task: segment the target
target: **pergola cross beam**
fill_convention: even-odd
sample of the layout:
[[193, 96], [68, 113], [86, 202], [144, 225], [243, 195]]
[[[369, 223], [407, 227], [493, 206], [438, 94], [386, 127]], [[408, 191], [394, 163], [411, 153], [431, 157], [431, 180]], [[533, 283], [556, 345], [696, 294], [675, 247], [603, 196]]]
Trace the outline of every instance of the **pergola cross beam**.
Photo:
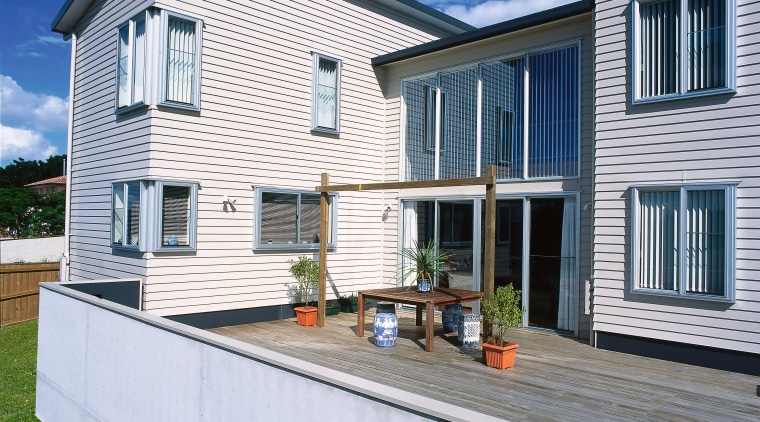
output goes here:
[[328, 237], [327, 232], [329, 207], [328, 209], [329, 193], [334, 192], [378, 190], [397, 190], [405, 189], [485, 185], [486, 189], [485, 231], [484, 272], [484, 294], [487, 298], [493, 293], [494, 285], [495, 251], [495, 221], [496, 211], [495, 200], [496, 172], [494, 164], [486, 167], [486, 176], [482, 177], [431, 180], [425, 181], [391, 182], [361, 184], [329, 185], [329, 173], [322, 173], [321, 180], [321, 185], [315, 187], [315, 191], [320, 192], [319, 276], [318, 297], [318, 310], [317, 327], [325, 327], [327, 256], [327, 249]]

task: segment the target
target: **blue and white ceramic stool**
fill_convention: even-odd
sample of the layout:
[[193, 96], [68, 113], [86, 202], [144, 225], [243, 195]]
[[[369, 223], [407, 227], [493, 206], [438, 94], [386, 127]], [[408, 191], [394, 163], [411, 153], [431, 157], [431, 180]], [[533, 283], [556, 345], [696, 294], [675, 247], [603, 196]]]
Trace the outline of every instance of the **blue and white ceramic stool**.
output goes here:
[[383, 347], [391, 347], [396, 344], [398, 325], [396, 313], [395, 304], [390, 302], [379, 302], [377, 305], [377, 310], [374, 319], [374, 336], [376, 346]]
[[480, 315], [469, 313], [465, 313], [460, 316], [458, 323], [458, 338], [461, 345], [467, 347], [477, 347], [479, 343], [480, 327], [480, 322], [481, 318]]
[[462, 304], [452, 304], [450, 305], [444, 305], [442, 312], [442, 323], [445, 334], [446, 333], [458, 332], [458, 323], [459, 319], [462, 314]]

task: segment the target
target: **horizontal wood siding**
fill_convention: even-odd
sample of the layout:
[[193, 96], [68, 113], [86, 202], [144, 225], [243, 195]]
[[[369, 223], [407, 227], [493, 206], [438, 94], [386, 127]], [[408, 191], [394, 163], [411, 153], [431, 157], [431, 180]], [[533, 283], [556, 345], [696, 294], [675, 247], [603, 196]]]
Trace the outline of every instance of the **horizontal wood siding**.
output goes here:
[[147, 7], [147, 2], [106, 0], [93, 3], [76, 32], [77, 38], [74, 90], [72, 171], [70, 175], [71, 191], [71, 209], [70, 280], [140, 277], [146, 276], [146, 264], [140, 253], [121, 253], [110, 248], [110, 211], [111, 185], [112, 181], [140, 178], [148, 175], [150, 128], [150, 111], [141, 111], [125, 116], [114, 115], [117, 36], [116, 27]]
[[[513, 182], [502, 183], [497, 186], [497, 194], [524, 194], [569, 191], [580, 191], [580, 224], [578, 260], [579, 275], [578, 308], [578, 336], [588, 338], [590, 334], [590, 317], [584, 313], [584, 282], [591, 276], [592, 242], [592, 226], [591, 211], [582, 211], [583, 205], [592, 201], [593, 110], [593, 68], [594, 64], [591, 13], [543, 26], [454, 48], [383, 67], [382, 74], [388, 97], [387, 114], [386, 177], [391, 180], [398, 180], [399, 174], [401, 123], [402, 106], [400, 100], [401, 81], [425, 74], [432, 74], [440, 70], [460, 67], [486, 59], [517, 54], [572, 40], [581, 40], [581, 178], [559, 182], [533, 181], [525, 183]], [[484, 195], [484, 187], [455, 189], [449, 188], [441, 192], [442, 196], [456, 194], [469, 194]], [[396, 228], [386, 245], [386, 251], [391, 252], [396, 248]], [[402, 196], [433, 194], [432, 190], [400, 192]], [[395, 212], [390, 224], [396, 225], [398, 216]], [[397, 204], [398, 199], [394, 198], [392, 203]]]
[[59, 280], [59, 262], [50, 263], [41, 263], [0, 264], [0, 327], [39, 318], [39, 283]]
[[[594, 330], [760, 354], [760, 246], [758, 242], [760, 217], [760, 149], [757, 139], [757, 117], [760, 113], [760, 55], [756, 47], [760, 39], [760, 2], [737, 0], [737, 72], [738, 92], [734, 94], [631, 106], [631, 2], [626, 0], [597, 1], [595, 26], [596, 106], [596, 141], [594, 219]], [[736, 304], [731, 304], [672, 299], [630, 294], [631, 213], [630, 186], [642, 183], [678, 183], [701, 181], [709, 182], [740, 181], [737, 192]]]
[[[182, 314], [288, 304], [287, 285], [293, 282], [287, 261], [303, 254], [317, 259], [317, 251], [295, 252], [253, 251], [254, 187], [272, 187], [313, 191], [323, 171], [329, 173], [332, 184], [384, 182], [385, 100], [376, 75], [370, 63], [372, 57], [435, 39], [442, 33], [412, 22], [372, 2], [337, 1], [239, 2], [216, 1], [162, 2], [163, 7], [204, 20], [200, 113], [185, 113], [162, 109], [151, 111], [148, 171], [151, 177], [199, 181], [197, 253], [189, 254], [146, 254], [143, 261], [145, 277], [144, 309], [159, 315]], [[339, 195], [338, 249], [328, 253], [328, 299], [388, 283], [383, 263], [384, 229], [382, 192], [346, 192]], [[310, 132], [312, 75], [312, 51], [342, 60], [340, 136], [322, 135]], [[235, 211], [223, 207], [224, 196], [236, 198]], [[107, 234], [100, 234], [104, 243]]]

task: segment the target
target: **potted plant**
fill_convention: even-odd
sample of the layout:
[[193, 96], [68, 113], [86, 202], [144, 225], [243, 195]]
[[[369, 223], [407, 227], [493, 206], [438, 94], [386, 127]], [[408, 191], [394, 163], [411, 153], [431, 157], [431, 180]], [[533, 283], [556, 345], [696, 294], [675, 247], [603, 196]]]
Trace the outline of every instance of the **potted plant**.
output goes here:
[[[428, 293], [433, 292], [433, 278], [446, 279], [450, 276], [442, 267], [453, 253], [450, 251], [439, 251], [436, 245], [437, 243], [433, 238], [426, 244], [419, 245], [415, 240], [413, 248], [404, 248], [399, 254], [403, 259], [409, 261], [404, 263], [405, 269], [402, 275], [403, 280], [412, 277], [417, 284], [417, 292]], [[408, 288], [411, 288], [412, 284], [411, 282]]]
[[325, 312], [325, 316], [329, 316], [338, 315], [341, 309], [341, 307], [338, 301], [336, 300], [328, 300], [327, 302], [326, 300]]
[[[354, 313], [358, 312], [358, 296], [353, 294], [349, 296], [341, 296], [337, 299], [341, 309], [341, 312], [348, 313]], [[370, 299], [365, 299], [365, 310], [369, 307], [370, 303]]]
[[485, 330], [491, 329], [491, 333], [485, 332], [483, 346], [485, 363], [489, 366], [497, 368], [502, 370], [514, 366], [516, 350], [520, 345], [516, 343], [506, 342], [504, 338], [507, 331], [511, 328], [521, 326], [525, 309], [521, 305], [521, 290], [515, 290], [511, 283], [506, 286], [499, 287], [489, 298], [481, 300], [481, 309], [485, 322]]
[[293, 295], [296, 296], [299, 303], [304, 303], [304, 307], [294, 307], [296, 313], [298, 324], [307, 326], [316, 325], [317, 319], [317, 308], [310, 306], [311, 299], [318, 284], [319, 269], [318, 264], [311, 258], [304, 256], [300, 256], [297, 261], [293, 260], [288, 261], [291, 265], [289, 271], [297, 282], [293, 285], [289, 286], [293, 292]]

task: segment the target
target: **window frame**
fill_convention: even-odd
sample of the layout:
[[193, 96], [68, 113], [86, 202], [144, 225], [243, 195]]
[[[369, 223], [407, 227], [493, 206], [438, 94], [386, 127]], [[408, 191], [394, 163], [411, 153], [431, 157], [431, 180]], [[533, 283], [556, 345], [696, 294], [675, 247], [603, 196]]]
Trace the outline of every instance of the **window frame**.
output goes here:
[[[196, 246], [197, 232], [198, 184], [193, 182], [166, 181], [160, 180], [155, 182], [155, 204], [154, 215], [157, 217], [149, 221], [154, 224], [151, 228], [154, 238], [153, 252], [165, 252], [196, 251]], [[188, 245], [176, 246], [163, 245], [162, 234], [163, 222], [163, 194], [165, 186], [189, 188], [190, 190], [188, 224]]]
[[737, 89], [736, 65], [736, 27], [737, 23], [736, 12], [736, 0], [718, 0], [725, 2], [726, 16], [725, 26], [726, 48], [725, 66], [726, 86], [694, 91], [688, 91], [688, 69], [687, 38], [688, 26], [687, 19], [682, 18], [688, 14], [688, 0], [677, 0], [680, 16], [677, 31], [679, 39], [678, 62], [678, 75], [680, 79], [676, 93], [644, 97], [640, 95], [642, 69], [639, 63], [641, 54], [641, 27], [640, 8], [641, 4], [655, 3], [663, 0], [632, 0], [632, 29], [633, 33], [632, 52], [632, 66], [633, 74], [631, 85], [632, 91], [631, 96], [633, 104], [642, 104], [731, 93], [736, 93]]
[[[262, 193], [269, 193], [295, 195], [298, 197], [297, 203], [300, 210], [301, 198], [301, 194], [315, 195], [320, 195], [319, 192], [303, 190], [275, 188], [273, 187], [254, 187], [254, 194], [253, 245], [253, 250], [319, 250], [319, 243], [299, 243], [295, 242], [291, 244], [275, 243], [271, 244], [261, 239], [262, 205]], [[329, 193], [330, 201], [328, 205], [329, 208], [328, 225], [329, 223], [328, 234], [330, 241], [327, 246], [329, 250], [336, 250], [338, 243], [338, 203], [339, 195], [336, 193]], [[300, 221], [300, 215], [298, 215], [298, 221], [296, 224], [296, 233], [299, 233]]]
[[[630, 256], [631, 261], [630, 277], [630, 293], [704, 301], [735, 303], [736, 269], [736, 189], [738, 182], [729, 182], [717, 184], [683, 184], [661, 185], [640, 185], [631, 187], [631, 245]], [[694, 191], [719, 191], [724, 190], [725, 205], [725, 242], [724, 261], [725, 267], [723, 295], [715, 295], [687, 292], [685, 278], [687, 267], [688, 252], [685, 245], [687, 193]], [[639, 283], [639, 275], [638, 266], [640, 243], [638, 232], [640, 225], [640, 205], [639, 196], [640, 192], [679, 192], [678, 233], [678, 276], [675, 282], [678, 286], [677, 290], [667, 290], [638, 287]]]
[[[199, 182], [190, 181], [147, 179], [131, 180], [116, 181], [111, 184], [110, 226], [109, 243], [112, 248], [133, 251], [158, 253], [169, 252], [188, 252], [197, 250], [197, 230], [198, 198]], [[190, 188], [190, 210], [188, 218], [188, 246], [162, 246], [163, 208], [163, 186], [177, 186]], [[125, 198], [127, 198], [127, 188], [131, 185], [138, 185], [140, 190], [139, 224], [139, 236], [138, 245], [132, 245], [126, 242], [124, 234], [122, 244], [113, 242], [115, 226], [113, 217], [117, 186], [122, 186]], [[122, 226], [122, 233], [126, 233], [127, 219], [123, 217]]]
[[[340, 134], [341, 104], [342, 60], [316, 52], [312, 52], [312, 81], [311, 116], [311, 124], [310, 131], [338, 135]], [[335, 111], [335, 128], [320, 126], [318, 117], [319, 113], [319, 65], [321, 61], [331, 62], [336, 64], [336, 88]]]
[[[117, 47], [116, 52], [115, 87], [115, 99], [114, 110], [116, 114], [122, 114], [148, 105], [148, 97], [149, 91], [148, 79], [149, 64], [148, 66], [150, 52], [148, 51], [149, 43], [148, 33], [151, 20], [150, 14], [148, 10], [144, 10], [129, 19], [116, 28]], [[135, 27], [141, 19], [145, 29], [144, 40], [143, 79], [143, 100], [135, 102], [134, 82], [135, 70], [134, 66], [135, 62]], [[128, 42], [127, 46], [128, 51], [127, 60], [128, 62], [127, 85], [129, 93], [129, 104], [120, 106], [119, 84], [120, 68], [119, 63], [121, 55], [121, 33], [124, 28], [128, 28]]]
[[[143, 220], [146, 197], [144, 184], [140, 181], [130, 180], [132, 181], [125, 181], [115, 182], [111, 184], [111, 195], [109, 243], [112, 248], [131, 250], [143, 250], [146, 238], [143, 228], [144, 224]], [[127, 215], [129, 200], [129, 186], [138, 186], [140, 194], [138, 224], [138, 245], [131, 244], [127, 239], [126, 233], [129, 225]], [[116, 193], [118, 189], [122, 191], [123, 214], [122, 221], [122, 243], [117, 243], [114, 241], [116, 225], [114, 219], [114, 213], [117, 196]]]
[[[170, 107], [194, 111], [200, 111], [201, 96], [202, 43], [203, 20], [168, 10], [162, 8], [161, 13], [161, 31], [159, 52], [160, 64], [158, 67], [159, 76], [158, 97], [158, 106]], [[175, 19], [190, 22], [195, 25], [195, 60], [193, 72], [193, 82], [191, 85], [193, 90], [191, 103], [185, 103], [169, 100], [167, 98], [167, 79], [168, 65], [169, 19]]]

